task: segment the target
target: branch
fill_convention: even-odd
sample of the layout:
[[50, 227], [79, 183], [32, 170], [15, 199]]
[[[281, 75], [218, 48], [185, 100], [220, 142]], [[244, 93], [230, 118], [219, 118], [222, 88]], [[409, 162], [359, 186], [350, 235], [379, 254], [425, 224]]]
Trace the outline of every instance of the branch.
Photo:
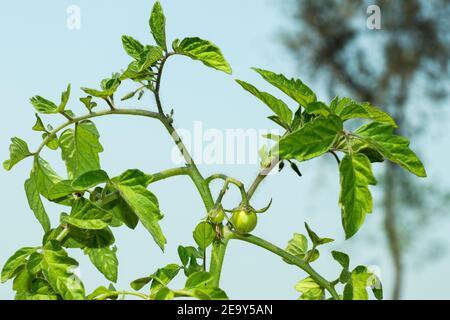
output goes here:
[[262, 169], [257, 176], [249, 189], [247, 193], [247, 199], [250, 200], [253, 196], [260, 184], [280, 161], [279, 157], [275, 157], [271, 162], [268, 167]]
[[335, 300], [340, 300], [339, 296], [331, 283], [324, 278], [311, 267], [308, 263], [301, 259], [288, 253], [288, 252], [265, 240], [252, 235], [241, 235], [237, 233], [232, 233], [231, 239], [235, 239], [250, 243], [265, 249], [279, 256], [293, 264], [297, 266], [304, 271], [318, 284], [323, 288], [327, 290]]

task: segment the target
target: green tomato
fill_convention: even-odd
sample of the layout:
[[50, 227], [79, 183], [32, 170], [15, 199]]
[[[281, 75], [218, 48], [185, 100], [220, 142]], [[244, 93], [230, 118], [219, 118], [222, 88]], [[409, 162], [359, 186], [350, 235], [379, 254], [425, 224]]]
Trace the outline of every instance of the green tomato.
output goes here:
[[242, 207], [235, 210], [231, 218], [231, 221], [236, 231], [243, 234], [248, 233], [254, 230], [257, 224], [257, 216], [255, 210], [251, 208], [246, 208]]
[[212, 209], [209, 213], [209, 221], [214, 224], [221, 224], [223, 221], [225, 217], [224, 211], [222, 207], [221, 206], [218, 208]]

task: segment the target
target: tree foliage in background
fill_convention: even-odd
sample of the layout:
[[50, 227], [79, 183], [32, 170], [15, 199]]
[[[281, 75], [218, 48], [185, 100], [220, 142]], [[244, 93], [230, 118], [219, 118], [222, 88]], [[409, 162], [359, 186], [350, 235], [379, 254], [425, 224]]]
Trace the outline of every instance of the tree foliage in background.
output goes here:
[[[372, 171], [373, 163], [388, 161], [419, 177], [426, 177], [426, 171], [420, 160], [409, 147], [409, 140], [395, 133], [398, 124], [389, 114], [368, 103], [360, 103], [349, 98], [336, 98], [329, 102], [320, 101], [312, 89], [302, 82], [271, 71], [253, 68], [261, 77], [296, 103], [295, 110], [290, 109], [286, 102], [241, 80], [236, 81], [242, 88], [263, 102], [274, 113], [268, 118], [285, 130], [282, 136], [266, 136], [274, 142], [272, 147], [260, 149], [261, 162], [260, 171], [248, 189], [239, 179], [219, 173], [204, 178], [174, 126], [174, 112], [166, 113], [159, 94], [165, 65], [172, 56], [179, 55], [198, 61], [211, 68], [231, 75], [231, 68], [219, 48], [212, 42], [195, 37], [174, 40], [170, 49], [167, 43], [165, 28], [166, 20], [160, 2], [155, 2], [148, 25], [156, 44], [146, 45], [130, 36], [122, 36], [123, 46], [131, 61], [126, 68], [101, 81], [97, 88], [81, 88], [87, 95], [77, 102], [85, 112], [79, 116], [68, 106], [73, 106], [70, 84], [61, 95], [60, 103], [38, 96], [33, 97], [30, 101], [36, 112], [36, 124], [31, 128], [42, 136], [41, 144], [32, 152], [24, 140], [14, 137], [10, 146], [10, 158], [4, 162], [4, 169], [10, 170], [25, 159], [31, 160], [30, 178], [25, 181], [25, 191], [31, 210], [42, 227], [44, 235], [40, 245], [20, 248], [5, 263], [1, 273], [1, 282], [12, 281], [16, 299], [37, 300], [105, 300], [131, 295], [147, 300], [168, 300], [180, 297], [202, 299], [228, 299], [227, 295], [220, 287], [220, 278], [228, 242], [232, 240], [247, 242], [271, 252], [305, 272], [307, 277], [296, 284], [295, 288], [304, 300], [339, 299], [353, 300], [369, 298], [369, 288], [376, 299], [383, 299], [380, 279], [362, 264], [351, 269], [349, 255], [334, 250], [331, 257], [343, 268], [333, 281], [326, 280], [311, 266], [320, 256], [319, 248], [332, 242], [331, 238], [322, 238], [305, 222], [306, 235], [296, 233], [284, 249], [252, 234], [257, 226], [258, 214], [269, 210], [272, 202], [258, 211], [251, 206], [252, 197], [263, 181], [275, 167], [282, 169], [286, 161], [298, 175], [297, 163], [332, 154], [339, 164], [340, 190], [339, 204], [343, 230], [347, 239], [353, 237], [363, 226], [366, 216], [372, 212], [373, 202], [370, 187], [378, 183]], [[204, 215], [193, 231], [190, 245], [178, 247], [179, 262], [160, 267], [154, 272], [133, 281], [130, 285], [134, 291], [118, 291], [114, 286], [119, 276], [119, 263], [114, 234], [117, 228], [135, 229], [140, 223], [163, 252], [168, 241], [160, 222], [165, 217], [157, 197], [151, 190], [154, 184], [175, 176], [185, 176], [191, 179], [205, 207]], [[163, 126], [185, 160], [184, 166], [150, 174], [131, 168], [116, 177], [101, 169], [102, 144], [94, 119], [113, 115], [127, 115], [150, 118]], [[110, 284], [99, 287], [89, 294], [75, 270], [80, 264], [70, 256], [71, 250], [81, 250]], [[130, 99], [141, 99], [146, 92], [153, 96], [156, 105], [147, 109], [134, 109], [119, 105]], [[46, 152], [59, 152], [66, 168], [66, 174], [59, 175], [44, 158]], [[241, 199], [232, 210], [223, 208], [222, 199], [232, 186], [240, 191]], [[53, 226], [45, 205], [49, 201], [59, 205], [59, 222]], [[126, 80], [136, 88], [118, 100], [119, 89]], [[171, 280], [183, 273], [186, 279], [184, 288], [173, 289]], [[219, 193], [214, 195], [209, 184], [219, 180], [223, 185]], [[66, 121], [55, 127], [43, 124], [57, 117]], [[365, 123], [354, 131], [351, 124], [362, 118]]]
[[[318, 81], [322, 81], [327, 85], [330, 95], [335, 96], [337, 92], [346, 91], [364, 101], [369, 101], [389, 112], [400, 126], [395, 132], [413, 135], [424, 131], [431, 123], [427, 121], [427, 116], [432, 115], [436, 103], [448, 96], [448, 77], [450, 54], [450, 38], [448, 32], [450, 25], [450, 2], [443, 0], [401, 0], [381, 1], [327, 0], [296, 0], [289, 3], [289, 8], [294, 10], [293, 21], [296, 25], [294, 31], [286, 33], [285, 42], [302, 69], [308, 69]], [[399, 299], [404, 272], [404, 261], [405, 252], [413, 239], [418, 239], [413, 231], [420, 231], [435, 211], [442, 210], [442, 192], [430, 186], [425, 188], [424, 184], [419, 184], [394, 166], [387, 165], [383, 182], [384, 194], [383, 206], [385, 217], [383, 226], [395, 266], [395, 283], [392, 298]], [[371, 30], [366, 28], [367, 8], [375, 4], [381, 8], [381, 30]], [[429, 101], [420, 106], [418, 101]]]

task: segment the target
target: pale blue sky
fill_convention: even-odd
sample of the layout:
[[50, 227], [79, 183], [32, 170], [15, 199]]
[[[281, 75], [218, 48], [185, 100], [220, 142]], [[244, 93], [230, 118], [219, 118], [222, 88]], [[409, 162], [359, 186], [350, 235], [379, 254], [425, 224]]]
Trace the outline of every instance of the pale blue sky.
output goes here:
[[[125, 67], [130, 60], [122, 49], [120, 38], [122, 34], [129, 34], [144, 42], [151, 42], [147, 21], [153, 1], [60, 0], [34, 1], [4, 1], [0, 6], [0, 33], [3, 45], [0, 53], [2, 112], [0, 131], [1, 158], [6, 160], [10, 136], [18, 136], [28, 141], [32, 150], [38, 145], [40, 138], [31, 128], [35, 120], [33, 110], [27, 100], [37, 94], [56, 100], [69, 81], [74, 89], [70, 107], [81, 112], [78, 100], [81, 86], [95, 87], [100, 80]], [[162, 97], [167, 109], [175, 108], [175, 126], [190, 129], [195, 120], [202, 120], [204, 127], [221, 129], [240, 128], [270, 129], [274, 127], [265, 117], [269, 114], [264, 107], [235, 84], [233, 78], [244, 79], [274, 93], [249, 68], [256, 66], [299, 77], [296, 66], [277, 38], [280, 27], [290, 24], [278, 1], [271, 0], [187, 1], [181, 0], [162, 1], [167, 18], [167, 37], [172, 40], [177, 37], [196, 36], [211, 40], [219, 45], [233, 68], [234, 73], [232, 77], [182, 57], [176, 57], [168, 63], [162, 86]], [[385, 250], [383, 235], [376, 231], [382, 214], [377, 209], [367, 220], [360, 234], [348, 241], [343, 241], [338, 204], [338, 174], [332, 158], [320, 161], [307, 162], [300, 167], [305, 176], [300, 179], [287, 171], [269, 178], [262, 186], [254, 200], [256, 208], [262, 206], [272, 197], [274, 202], [269, 213], [262, 216], [254, 233], [284, 247], [294, 232], [302, 232], [305, 219], [320, 235], [335, 238], [337, 242], [324, 249], [316, 268], [331, 278], [337, 276], [338, 268], [329, 255], [331, 249], [349, 251], [353, 263], [380, 266], [385, 287], [390, 290], [391, 273], [389, 258]], [[115, 230], [120, 263], [118, 288], [128, 289], [130, 280], [150, 274], [159, 267], [178, 261], [176, 250], [177, 244], [192, 245], [192, 229], [204, 215], [201, 202], [190, 182], [183, 177], [152, 186], [165, 214], [162, 226], [168, 238], [166, 254], [162, 254], [142, 227], [134, 231], [123, 228]], [[138, 168], [149, 173], [169, 168], [172, 144], [161, 126], [147, 119], [116, 117], [96, 120], [105, 150], [102, 156], [102, 165], [112, 176], [130, 168]], [[284, 264], [279, 258], [256, 247], [241, 243], [230, 243], [222, 275], [222, 286], [232, 298], [260, 298], [291, 299], [299, 296], [292, 287], [306, 275], [294, 267]], [[0, 169], [1, 196], [0, 265], [19, 247], [38, 245], [42, 236], [41, 229], [28, 207], [22, 185], [29, 173], [31, 161], [25, 161], [8, 173]], [[444, 277], [450, 264], [447, 256], [435, 263], [408, 271], [405, 292], [406, 298], [449, 298], [450, 279]], [[447, 130], [431, 130], [422, 142], [433, 146], [426, 150], [424, 158], [431, 177], [442, 177], [444, 161], [434, 158], [444, 158], [448, 153], [436, 157], [449, 139], [435, 140], [436, 135], [449, 135]], [[206, 174], [222, 171], [250, 184], [258, 168], [249, 165], [203, 166], [199, 168]], [[72, 255], [80, 259], [82, 277], [88, 290], [107, 283], [80, 252], [72, 251]], [[71, 4], [81, 7], [81, 30], [70, 30], [66, 28], [67, 8]], [[62, 174], [65, 170], [59, 154], [48, 151], [43, 155]], [[448, 242], [448, 220], [435, 226], [435, 234]], [[13, 294], [10, 283], [0, 286], [0, 298], [12, 298]], [[48, 210], [55, 225], [60, 212], [57, 206], [49, 205]], [[148, 95], [138, 104], [153, 109], [153, 100]], [[62, 118], [47, 118], [52, 124], [62, 123]], [[232, 207], [238, 199], [231, 197], [226, 202]], [[182, 286], [181, 276], [173, 285]], [[379, 189], [373, 188], [375, 196], [379, 196]], [[139, 105], [134, 101], [126, 106]], [[321, 94], [323, 90], [315, 88]]]

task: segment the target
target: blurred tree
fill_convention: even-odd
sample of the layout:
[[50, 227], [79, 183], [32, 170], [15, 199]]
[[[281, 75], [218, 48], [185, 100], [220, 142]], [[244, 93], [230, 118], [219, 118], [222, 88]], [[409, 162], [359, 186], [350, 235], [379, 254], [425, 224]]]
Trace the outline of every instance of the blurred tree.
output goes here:
[[[431, 104], [448, 96], [448, 77], [450, 54], [450, 0], [392, 0], [388, 1], [334, 0], [293, 0], [288, 4], [295, 20], [295, 30], [285, 34], [285, 43], [303, 68], [308, 68], [314, 78], [325, 83], [331, 96], [343, 90], [363, 101], [368, 101], [385, 109], [394, 116], [402, 129], [401, 134], [414, 135], [426, 126], [424, 122]], [[411, 216], [414, 212], [415, 226], [423, 226], [434, 202], [435, 190], [426, 189], [422, 182], [417, 188], [417, 180], [404, 174], [393, 166], [387, 166], [383, 183], [384, 228], [392, 257], [395, 271], [395, 280], [392, 299], [400, 299], [404, 268], [404, 256], [411, 233], [412, 220]], [[366, 23], [371, 14], [366, 12], [370, 5], [377, 5], [381, 10], [381, 30], [368, 29]], [[419, 96], [420, 101], [431, 101], [423, 108], [415, 103]]]

